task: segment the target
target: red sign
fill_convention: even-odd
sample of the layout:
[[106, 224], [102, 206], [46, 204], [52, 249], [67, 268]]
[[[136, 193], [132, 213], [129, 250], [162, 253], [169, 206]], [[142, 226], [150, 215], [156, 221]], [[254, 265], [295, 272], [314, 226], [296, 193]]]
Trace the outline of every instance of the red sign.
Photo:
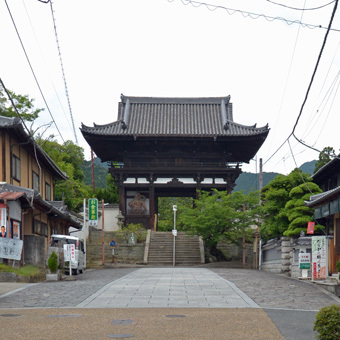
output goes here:
[[314, 234], [314, 232], [315, 222], [308, 222], [307, 230], [307, 234]]

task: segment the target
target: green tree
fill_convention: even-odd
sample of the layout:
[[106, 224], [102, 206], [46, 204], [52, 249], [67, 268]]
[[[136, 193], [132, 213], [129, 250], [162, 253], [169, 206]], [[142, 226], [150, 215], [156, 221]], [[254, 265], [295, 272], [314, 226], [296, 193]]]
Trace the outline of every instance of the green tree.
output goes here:
[[114, 182], [114, 180], [111, 174], [107, 174], [106, 178], [106, 182], [107, 184], [105, 188], [96, 188], [94, 195], [94, 197], [101, 201], [103, 198], [105, 203], [112, 203], [110, 204], [118, 203], [119, 199], [119, 195], [118, 190]]
[[198, 200], [194, 200], [194, 208], [179, 206], [178, 209], [183, 211], [179, 219], [179, 223], [183, 229], [193, 234], [200, 235], [203, 239], [210, 253], [214, 255], [218, 253], [217, 248], [217, 243], [222, 240], [228, 240], [237, 243], [242, 236], [249, 238], [251, 231], [250, 226], [255, 223], [257, 204], [258, 206], [258, 194], [252, 191], [248, 196], [238, 191], [230, 195], [223, 191], [213, 190], [213, 193], [202, 191]]
[[[38, 109], [34, 108], [34, 100], [30, 99], [28, 95], [18, 95], [13, 92], [8, 90], [13, 101], [15, 106], [23, 119], [28, 122], [34, 122], [38, 118], [39, 114], [44, 109]], [[2, 86], [0, 84], [0, 115], [7, 117], [17, 117], [17, 114]]]
[[83, 148], [76, 145], [71, 141], [67, 141], [61, 145], [51, 136], [47, 139], [42, 139], [39, 135], [36, 140], [37, 142], [52, 159], [62, 171], [66, 173], [68, 177], [68, 180], [61, 180], [56, 182], [55, 189], [55, 200], [63, 200], [70, 210], [78, 211], [83, 204], [83, 199], [92, 197], [92, 189], [84, 184], [83, 180], [84, 176], [79, 164], [82, 164], [84, 159]]
[[316, 162], [314, 172], [315, 173], [323, 166], [329, 162], [331, 160], [336, 157], [335, 151], [333, 147], [328, 147], [330, 146], [326, 147], [320, 152], [318, 161]]
[[[290, 200], [285, 204], [284, 214], [288, 217], [289, 223], [287, 230], [283, 232], [283, 236], [299, 236], [302, 231], [306, 232], [307, 228], [308, 222], [313, 220], [313, 214], [314, 210], [310, 208], [305, 205], [305, 201], [308, 201], [311, 195], [314, 195], [322, 192], [318, 185], [312, 182], [307, 182], [295, 187], [290, 191], [289, 196]], [[316, 225], [315, 231], [323, 229], [321, 225]]]
[[261, 228], [261, 235], [265, 241], [271, 238], [282, 236], [287, 229], [290, 223], [286, 210], [286, 203], [291, 199], [289, 195], [292, 189], [305, 182], [310, 182], [310, 175], [303, 173], [298, 169], [294, 169], [289, 175], [278, 175], [263, 188], [261, 192], [261, 199], [262, 203], [261, 210], [262, 223]]
[[[179, 205], [177, 206], [192, 208], [193, 206], [193, 198], [189, 197], [160, 197], [158, 200], [158, 220], [157, 227], [158, 231], [171, 231], [174, 226], [174, 218], [173, 205]], [[182, 209], [178, 209], [176, 213], [176, 220], [179, 220], [182, 213]], [[175, 227], [180, 231], [183, 226], [179, 225]]]

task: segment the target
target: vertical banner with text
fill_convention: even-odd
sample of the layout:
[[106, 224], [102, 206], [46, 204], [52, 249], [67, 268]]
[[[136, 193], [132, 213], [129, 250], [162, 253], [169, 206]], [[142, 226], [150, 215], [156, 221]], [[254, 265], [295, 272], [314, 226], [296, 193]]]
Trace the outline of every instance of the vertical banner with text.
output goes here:
[[89, 202], [88, 207], [89, 205], [89, 226], [97, 226], [98, 224], [98, 200], [94, 198], [90, 198], [88, 202]]
[[327, 269], [328, 263], [327, 259], [328, 253], [328, 246], [326, 236], [313, 236], [312, 239], [312, 260], [313, 268], [312, 266], [313, 276], [313, 280], [321, 279], [325, 279], [327, 275]]

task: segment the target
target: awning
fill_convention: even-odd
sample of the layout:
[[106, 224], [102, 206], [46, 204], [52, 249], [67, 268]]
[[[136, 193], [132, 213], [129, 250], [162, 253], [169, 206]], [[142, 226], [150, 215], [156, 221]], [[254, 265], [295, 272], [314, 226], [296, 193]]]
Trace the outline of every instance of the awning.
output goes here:
[[23, 192], [1, 192], [0, 195], [0, 200], [5, 200], [12, 201], [16, 200], [21, 197], [25, 195], [25, 193]]

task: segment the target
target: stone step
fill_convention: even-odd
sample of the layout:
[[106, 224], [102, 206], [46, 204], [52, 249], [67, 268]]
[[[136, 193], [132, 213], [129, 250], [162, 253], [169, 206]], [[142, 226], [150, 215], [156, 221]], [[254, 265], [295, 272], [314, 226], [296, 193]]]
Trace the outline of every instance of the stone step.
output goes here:
[[[149, 251], [148, 258], [148, 263], [157, 264], [173, 264], [173, 237], [172, 232], [151, 232]], [[201, 263], [201, 258], [199, 242], [199, 238], [196, 236], [187, 235], [186, 233], [182, 232], [178, 232], [176, 239], [176, 253], [175, 258], [176, 264], [191, 265], [197, 264]]]

